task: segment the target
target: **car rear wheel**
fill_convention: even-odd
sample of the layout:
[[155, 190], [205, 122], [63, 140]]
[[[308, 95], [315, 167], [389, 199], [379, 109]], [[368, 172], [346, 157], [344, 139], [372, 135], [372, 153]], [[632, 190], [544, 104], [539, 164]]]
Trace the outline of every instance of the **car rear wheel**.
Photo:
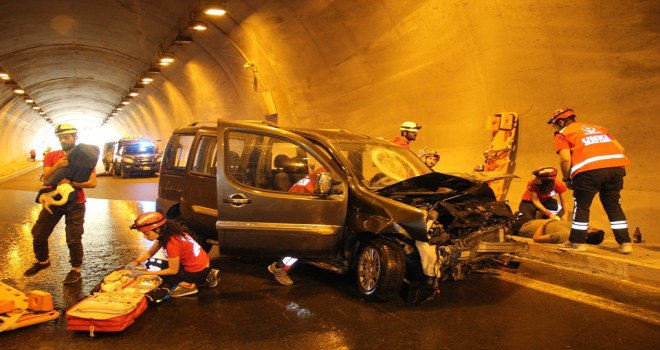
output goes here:
[[402, 248], [396, 243], [392, 241], [381, 239], [378, 239], [368, 242], [361, 251], [358, 257], [358, 262], [356, 270], [357, 278], [357, 284], [360, 294], [366, 299], [372, 301], [386, 301], [392, 299], [400, 290], [402, 286], [405, 273], [405, 257]]

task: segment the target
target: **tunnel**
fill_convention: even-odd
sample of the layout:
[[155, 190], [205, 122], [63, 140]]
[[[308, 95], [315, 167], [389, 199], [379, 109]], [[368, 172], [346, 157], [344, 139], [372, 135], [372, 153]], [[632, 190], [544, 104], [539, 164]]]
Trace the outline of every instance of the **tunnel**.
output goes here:
[[[578, 120], [606, 126], [624, 147], [632, 163], [627, 169], [622, 201], [630, 226], [652, 226], [652, 218], [660, 214], [655, 203], [660, 128], [658, 122], [660, 87], [660, 3], [653, 0], [585, 0], [572, 2], [519, 0], [138, 0], [26, 0], [0, 2], [0, 79], [0, 138], [2, 146], [0, 165], [27, 158], [31, 149], [60, 148], [52, 131], [60, 122], [77, 125], [81, 142], [102, 144], [131, 134], [159, 141], [163, 148], [173, 129], [198, 121], [235, 120], [266, 120], [282, 126], [343, 129], [389, 140], [399, 135], [399, 124], [411, 120], [423, 126], [411, 147], [414, 151], [435, 150], [442, 156], [437, 171], [469, 172], [481, 162], [490, 142], [489, 117], [501, 113], [515, 113], [519, 120], [515, 157], [511, 172], [520, 177], [512, 181], [506, 199], [516, 208], [532, 170], [543, 165], [559, 166], [553, 145], [553, 131], [546, 121], [560, 107], [574, 108]], [[602, 208], [594, 205], [592, 218], [602, 227], [610, 226]], [[204, 12], [211, 5], [224, 7], [226, 14], [213, 16]]]

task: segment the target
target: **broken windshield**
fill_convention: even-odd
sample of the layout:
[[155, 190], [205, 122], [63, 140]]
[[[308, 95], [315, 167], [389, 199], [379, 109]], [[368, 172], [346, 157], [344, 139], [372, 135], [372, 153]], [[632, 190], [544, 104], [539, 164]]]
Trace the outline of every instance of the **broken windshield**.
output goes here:
[[411, 151], [394, 144], [380, 143], [339, 142], [333, 144], [350, 162], [349, 167], [355, 176], [364, 184], [373, 189], [381, 188], [404, 180], [432, 172], [429, 168]]

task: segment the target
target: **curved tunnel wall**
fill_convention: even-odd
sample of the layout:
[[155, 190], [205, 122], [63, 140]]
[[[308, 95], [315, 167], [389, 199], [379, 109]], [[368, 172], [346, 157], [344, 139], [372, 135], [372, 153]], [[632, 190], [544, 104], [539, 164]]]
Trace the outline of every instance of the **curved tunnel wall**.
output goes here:
[[[624, 202], [632, 221], [642, 222], [659, 213], [651, 201], [655, 186], [660, 129], [658, 121], [660, 5], [652, 1], [589, 1], [571, 2], [505, 1], [441, 1], [362, 0], [276, 1], [229, 1], [230, 15], [213, 21], [209, 30], [175, 51], [177, 60], [110, 124], [122, 134], [143, 134], [155, 139], [166, 139], [172, 129], [196, 120], [235, 119], [264, 119], [260, 92], [272, 92], [281, 125], [345, 129], [388, 139], [396, 137], [399, 123], [410, 119], [424, 126], [412, 147], [416, 150], [426, 147], [439, 150], [442, 155], [437, 171], [469, 171], [482, 161], [481, 153], [487, 148], [489, 139], [485, 117], [500, 112], [517, 112], [520, 118], [516, 173], [523, 178], [512, 183], [509, 198], [515, 208], [531, 170], [543, 164], [557, 165], [557, 158], [552, 149], [552, 129], [545, 123], [554, 110], [564, 105], [574, 108], [580, 120], [606, 125], [625, 147], [633, 163], [628, 170], [624, 199], [635, 197], [637, 203]], [[45, 126], [35, 117], [8, 102], [0, 111], [1, 137], [10, 144], [24, 145], [0, 156], [2, 162], [27, 153], [31, 136]], [[15, 112], [30, 121], [19, 125], [17, 132], [9, 132]], [[242, 67], [247, 62], [254, 63], [254, 69]], [[0, 100], [8, 98], [3, 91]]]

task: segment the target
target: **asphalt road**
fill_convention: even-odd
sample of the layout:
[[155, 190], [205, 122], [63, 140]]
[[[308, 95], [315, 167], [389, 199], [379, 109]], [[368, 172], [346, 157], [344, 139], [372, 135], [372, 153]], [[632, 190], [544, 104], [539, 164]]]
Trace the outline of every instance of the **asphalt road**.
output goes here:
[[[64, 318], [0, 334], [0, 349], [123, 349], [127, 348], [262, 349], [626, 349], [660, 349], [660, 303], [658, 290], [637, 285], [527, 261], [516, 271], [492, 271], [468, 275], [467, 280], [442, 283], [440, 298], [420, 306], [407, 305], [402, 297], [385, 303], [372, 303], [359, 300], [352, 275], [338, 275], [300, 264], [291, 272], [296, 284], [290, 287], [279, 286], [265, 269], [272, 259], [246, 259], [217, 256], [212, 264], [220, 269], [220, 285], [215, 289], [202, 288], [196, 296], [168, 300], [159, 305], [150, 307], [125, 331], [118, 333], [97, 333], [92, 339], [87, 332], [67, 331]], [[100, 176], [98, 188], [88, 191], [89, 202], [84, 243], [86, 252], [82, 282], [66, 287], [61, 282], [68, 270], [67, 253], [62, 225], [58, 225], [50, 241], [53, 266], [30, 278], [23, 277], [22, 273], [32, 262], [30, 229], [40, 208], [34, 201], [35, 190], [38, 186], [33, 172], [0, 184], [0, 251], [1, 281], [22, 291], [43, 290], [52, 293], [55, 306], [62, 313], [90, 291], [109, 271], [126, 263], [148, 244], [143, 238], [127, 229], [132, 219], [140, 212], [153, 209], [157, 178], [122, 179]]]

